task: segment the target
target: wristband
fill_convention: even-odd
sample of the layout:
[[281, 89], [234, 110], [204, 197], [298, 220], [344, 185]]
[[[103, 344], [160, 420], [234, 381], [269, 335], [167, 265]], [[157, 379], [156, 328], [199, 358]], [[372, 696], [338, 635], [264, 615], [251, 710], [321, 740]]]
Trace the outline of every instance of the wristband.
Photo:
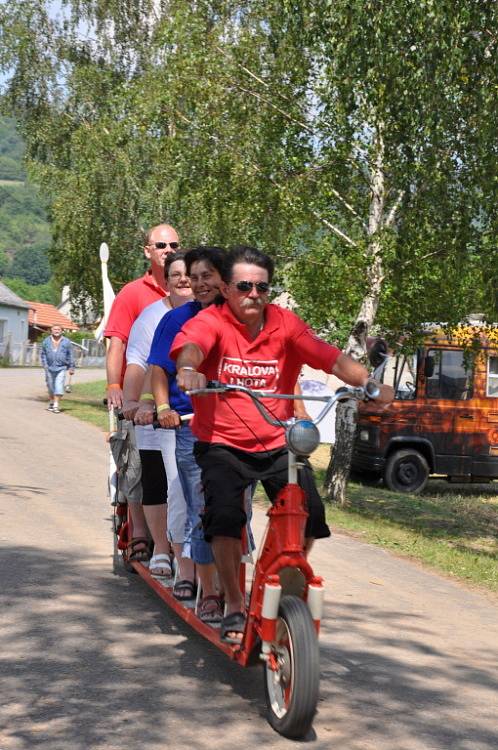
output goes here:
[[154, 400], [154, 398], [153, 394], [149, 393], [145, 393], [140, 396], [140, 399], [149, 399]]
[[162, 403], [164, 404], [157, 405], [156, 410], [158, 414], [164, 411], [172, 409], [168, 403]]
[[121, 388], [121, 385], [118, 383], [112, 383], [114, 384], [109, 384], [107, 387], [107, 389], [116, 388]]
[[191, 366], [182, 366], [177, 369], [179, 370], [187, 370], [195, 372], [197, 372], [196, 368]]

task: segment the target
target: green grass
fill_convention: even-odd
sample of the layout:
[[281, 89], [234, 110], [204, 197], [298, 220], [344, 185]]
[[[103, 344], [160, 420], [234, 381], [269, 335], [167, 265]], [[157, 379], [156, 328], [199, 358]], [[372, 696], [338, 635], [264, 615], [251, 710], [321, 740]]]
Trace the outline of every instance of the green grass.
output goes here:
[[95, 425], [107, 432], [109, 423], [107, 407], [103, 403], [103, 399], [106, 394], [106, 381], [102, 380], [89, 383], [73, 384], [71, 393], [65, 395], [62, 402], [62, 407], [64, 412], [81, 420]]
[[[498, 483], [452, 485], [443, 480], [430, 479], [423, 494], [417, 495], [391, 492], [381, 487], [349, 482], [347, 489], [347, 505], [344, 509], [327, 503], [327, 519], [333, 528], [347, 532], [369, 543], [375, 544], [424, 563], [447, 575], [498, 592]], [[323, 480], [328, 459], [328, 450], [323, 445], [312, 458], [320, 487]]]
[[440, 481], [430, 481], [423, 495], [399, 495], [383, 489], [364, 486], [352, 482], [348, 486], [347, 495], [349, 504], [345, 509], [327, 506], [327, 517], [332, 526], [349, 532], [365, 540], [427, 564], [452, 577], [459, 578], [498, 592], [498, 498], [496, 487], [486, 489], [469, 486], [457, 489]]
[[[394, 493], [381, 488], [350, 482], [347, 489], [348, 506], [343, 509], [327, 504], [327, 518], [333, 529], [343, 531], [363, 540], [390, 550], [400, 555], [414, 559], [450, 576], [498, 593], [498, 482], [487, 485], [453, 485], [437, 480], [430, 480], [422, 495]], [[73, 416], [96, 425], [104, 431], [108, 429], [107, 408], [101, 403], [105, 393], [105, 380], [75, 385], [71, 394], [66, 394], [63, 401], [63, 409]], [[322, 483], [328, 459], [328, 447], [321, 445], [312, 458], [318, 485]], [[266, 503], [264, 491], [259, 487], [255, 499]]]

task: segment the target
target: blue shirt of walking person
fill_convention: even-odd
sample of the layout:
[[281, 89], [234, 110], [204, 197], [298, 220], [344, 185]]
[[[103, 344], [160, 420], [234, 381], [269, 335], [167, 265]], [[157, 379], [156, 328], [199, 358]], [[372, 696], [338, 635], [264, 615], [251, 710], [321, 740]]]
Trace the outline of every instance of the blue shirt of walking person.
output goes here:
[[58, 372], [62, 370], [70, 369], [71, 370], [75, 368], [75, 363], [72, 345], [70, 340], [63, 336], [61, 337], [60, 342], [56, 348], [53, 347], [52, 336], [48, 336], [42, 343], [41, 356], [41, 362], [43, 367], [51, 372]]

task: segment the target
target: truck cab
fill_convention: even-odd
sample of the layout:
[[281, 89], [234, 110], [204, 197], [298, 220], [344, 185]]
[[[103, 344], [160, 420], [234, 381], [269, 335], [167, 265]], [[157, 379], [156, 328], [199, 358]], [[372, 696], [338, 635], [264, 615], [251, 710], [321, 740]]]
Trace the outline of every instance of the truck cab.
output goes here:
[[[498, 343], [495, 335], [486, 336], [496, 328], [469, 331], [467, 327], [446, 336], [442, 331], [429, 333], [415, 354], [399, 354], [391, 356], [384, 372], [384, 381], [394, 386], [395, 398], [389, 407], [381, 411], [372, 402], [360, 405], [351, 470], [358, 476], [381, 476], [389, 489], [400, 492], [420, 492], [425, 486], [430, 475], [440, 475], [453, 482], [482, 482], [498, 478]], [[471, 335], [473, 347], [467, 346]]]

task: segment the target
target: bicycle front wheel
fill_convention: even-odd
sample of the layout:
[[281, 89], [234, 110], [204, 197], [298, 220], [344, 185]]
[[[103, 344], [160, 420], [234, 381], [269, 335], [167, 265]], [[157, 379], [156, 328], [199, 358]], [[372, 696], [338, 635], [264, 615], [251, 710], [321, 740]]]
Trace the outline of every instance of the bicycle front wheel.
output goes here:
[[308, 607], [299, 597], [286, 595], [280, 602], [276, 636], [271, 648], [272, 653], [270, 662], [264, 662], [264, 682], [269, 722], [276, 731], [289, 738], [303, 738], [311, 727], [317, 706], [319, 690], [319, 652], [317, 634]]

